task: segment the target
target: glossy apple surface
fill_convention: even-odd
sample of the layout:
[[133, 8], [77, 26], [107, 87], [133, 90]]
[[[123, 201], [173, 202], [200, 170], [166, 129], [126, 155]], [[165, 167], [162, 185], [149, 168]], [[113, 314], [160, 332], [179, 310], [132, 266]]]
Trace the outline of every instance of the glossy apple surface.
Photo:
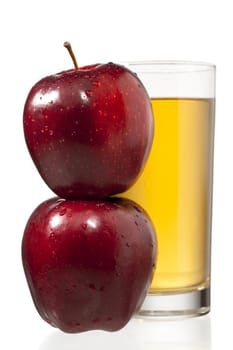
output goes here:
[[135, 74], [124, 67], [111, 63], [66, 71], [44, 78], [34, 85], [27, 98], [24, 109], [24, 132], [27, 145], [32, 158], [41, 176], [47, 184], [58, 196], [69, 199], [103, 199], [110, 195], [123, 192], [132, 185], [142, 170], [151, 147], [153, 135], [153, 116], [150, 101], [145, 88]]
[[22, 243], [22, 256], [25, 273], [34, 302], [42, 318], [52, 325], [66, 332], [80, 332], [95, 329], [114, 331], [122, 328], [139, 308], [145, 297], [150, 284], [157, 254], [157, 247], [153, 225], [145, 212], [133, 202], [125, 199], [117, 199], [106, 201], [67, 200], [56, 198], [52, 198], [40, 204], [32, 214], [26, 226]]

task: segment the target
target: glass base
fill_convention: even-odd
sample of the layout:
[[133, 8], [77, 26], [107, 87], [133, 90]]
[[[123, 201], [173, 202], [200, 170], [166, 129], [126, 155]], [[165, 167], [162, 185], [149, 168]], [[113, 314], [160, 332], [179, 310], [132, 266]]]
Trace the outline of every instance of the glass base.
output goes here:
[[159, 316], [159, 317], [166, 316], [198, 316], [206, 314], [210, 311], [210, 287], [203, 289], [180, 293], [176, 293], [152, 294], [148, 294], [141, 308], [136, 316], [152, 316], [150, 317]]

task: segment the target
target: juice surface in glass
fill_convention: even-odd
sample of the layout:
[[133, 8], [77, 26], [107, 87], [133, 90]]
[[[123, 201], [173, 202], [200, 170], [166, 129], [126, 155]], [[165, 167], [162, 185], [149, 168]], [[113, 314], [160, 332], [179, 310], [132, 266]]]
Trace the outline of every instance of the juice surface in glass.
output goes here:
[[142, 206], [150, 216], [156, 228], [158, 243], [158, 255], [156, 271], [150, 289], [150, 293], [185, 291], [195, 290], [209, 286], [210, 263], [208, 251], [210, 247], [212, 179], [214, 121], [214, 99], [168, 98], [151, 98], [155, 122], [155, 134], [151, 152], [143, 173], [131, 189], [124, 193], [124, 196], [133, 200]]

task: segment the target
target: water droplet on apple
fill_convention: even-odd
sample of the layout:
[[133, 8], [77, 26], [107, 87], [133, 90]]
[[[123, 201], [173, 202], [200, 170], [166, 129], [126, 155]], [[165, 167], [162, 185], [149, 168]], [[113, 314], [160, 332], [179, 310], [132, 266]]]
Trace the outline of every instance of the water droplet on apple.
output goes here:
[[97, 290], [96, 289], [95, 285], [91, 283], [90, 285], [89, 283], [89, 288], [93, 290]]
[[98, 323], [100, 321], [97, 317], [96, 319], [92, 320], [93, 323]]
[[61, 216], [65, 215], [66, 211], [66, 208], [61, 208], [59, 212], [60, 217]]
[[48, 125], [45, 125], [44, 130], [47, 131], [48, 131]]
[[91, 90], [86, 90], [85, 92], [88, 97], [94, 96], [93, 95], [93, 91]]
[[87, 100], [87, 96], [85, 92], [81, 92], [81, 96], [82, 100], [85, 100], [83, 101]]
[[141, 213], [141, 209], [139, 207], [135, 206], [133, 206], [136, 211], [140, 213]]
[[100, 82], [96, 80], [95, 79], [92, 83], [93, 86], [98, 87], [100, 86]]
[[31, 122], [35, 122], [35, 118], [31, 116], [29, 116], [29, 119], [31, 119]]
[[86, 223], [82, 223], [81, 226], [85, 231], [87, 228], [87, 224]]
[[53, 136], [54, 133], [53, 130], [49, 130], [49, 135], [52, 136]]
[[118, 277], [120, 277], [120, 273], [117, 271], [116, 270], [115, 275]]
[[130, 245], [127, 241], [126, 246], [129, 247], [130, 247]]

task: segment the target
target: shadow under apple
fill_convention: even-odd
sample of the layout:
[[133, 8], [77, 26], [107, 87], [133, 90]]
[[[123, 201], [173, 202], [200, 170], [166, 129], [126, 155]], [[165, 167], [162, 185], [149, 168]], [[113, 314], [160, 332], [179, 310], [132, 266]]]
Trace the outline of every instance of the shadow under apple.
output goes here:
[[130, 349], [139, 350], [141, 349], [139, 345], [133, 338], [126, 334], [122, 331], [113, 332], [99, 331], [92, 331], [76, 334], [70, 334], [64, 333], [60, 331], [53, 331], [46, 337], [38, 349], [39, 350], [76, 350], [80, 349], [91, 350], [109, 350]]
[[124, 328], [117, 332], [93, 331], [77, 334], [67, 334], [60, 331], [53, 331], [45, 338], [38, 350], [76, 350], [80, 349], [91, 350], [153, 350], [203, 350], [211, 350], [211, 321], [209, 316], [200, 317], [168, 318], [133, 318]]

